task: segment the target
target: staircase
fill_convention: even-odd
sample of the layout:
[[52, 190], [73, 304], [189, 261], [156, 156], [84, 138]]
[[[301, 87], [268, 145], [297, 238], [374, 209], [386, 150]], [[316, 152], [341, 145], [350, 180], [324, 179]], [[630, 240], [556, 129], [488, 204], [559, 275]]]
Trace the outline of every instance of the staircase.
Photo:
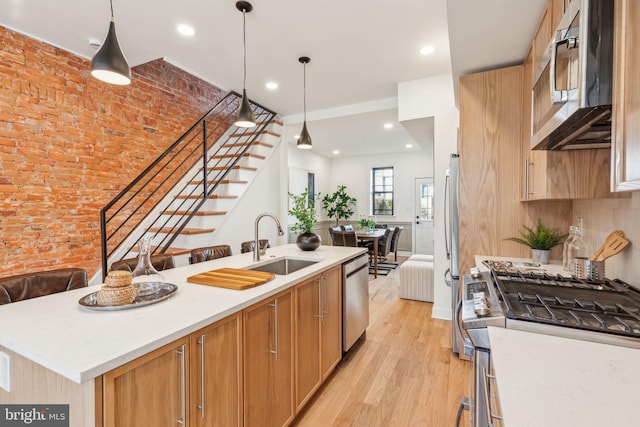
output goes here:
[[114, 261], [137, 256], [137, 243], [143, 235], [150, 234], [153, 238], [152, 254], [169, 253], [175, 256], [177, 265], [187, 264], [190, 249], [213, 244], [216, 229], [220, 228], [229, 216], [237, 202], [270, 156], [279, 142], [282, 123], [277, 120], [274, 112], [256, 104], [251, 104], [258, 123], [255, 128], [238, 128], [233, 125], [234, 115], [241, 98], [237, 92], [231, 92], [219, 102], [104, 208], [101, 213], [102, 279], [106, 276], [109, 265]]

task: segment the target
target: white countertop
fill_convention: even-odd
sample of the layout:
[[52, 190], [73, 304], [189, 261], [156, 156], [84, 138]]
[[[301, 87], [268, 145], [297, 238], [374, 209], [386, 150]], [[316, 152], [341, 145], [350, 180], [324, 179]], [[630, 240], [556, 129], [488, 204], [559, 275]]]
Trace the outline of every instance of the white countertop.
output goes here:
[[502, 328], [488, 327], [495, 377], [505, 427], [564, 427], [569, 426], [592, 427], [612, 426], [621, 427], [639, 425], [637, 410], [640, 379], [640, 350]]
[[[321, 246], [314, 251], [302, 251], [294, 244], [268, 248], [260, 263], [252, 261], [252, 252], [163, 271], [164, 281], [178, 285], [178, 291], [167, 300], [139, 308], [113, 311], [97, 311], [81, 306], [78, 302], [82, 297], [98, 290], [96, 286], [46, 296], [0, 306], [0, 345], [78, 383], [90, 380], [110, 370], [292, 286], [316, 274], [365, 252], [359, 248]], [[186, 277], [218, 268], [246, 268], [284, 256], [320, 261], [318, 263], [285, 276], [276, 275], [273, 280], [263, 285], [241, 291], [188, 283]]]

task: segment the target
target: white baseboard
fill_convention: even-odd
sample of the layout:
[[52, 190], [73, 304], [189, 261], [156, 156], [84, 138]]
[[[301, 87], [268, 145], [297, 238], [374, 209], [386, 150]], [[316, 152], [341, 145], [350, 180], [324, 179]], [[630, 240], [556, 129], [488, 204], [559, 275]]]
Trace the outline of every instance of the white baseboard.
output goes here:
[[432, 318], [435, 318], [445, 320], [452, 320], [452, 313], [450, 308], [435, 307], [435, 305], [432, 309]]

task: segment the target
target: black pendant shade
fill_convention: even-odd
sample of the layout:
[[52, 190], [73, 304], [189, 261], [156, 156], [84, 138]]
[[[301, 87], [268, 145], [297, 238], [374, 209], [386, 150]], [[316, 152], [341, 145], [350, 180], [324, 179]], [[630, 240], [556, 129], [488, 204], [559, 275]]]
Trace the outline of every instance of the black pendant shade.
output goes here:
[[312, 140], [309, 133], [307, 128], [306, 117], [306, 64], [310, 62], [310, 57], [301, 57], [297, 60], [304, 65], [303, 95], [303, 100], [304, 116], [303, 127], [299, 137], [297, 141], [297, 148], [304, 149], [308, 149], [312, 148]]
[[248, 99], [246, 92], [246, 23], [245, 16], [247, 12], [251, 12], [253, 8], [249, 2], [243, 1], [238, 1], [236, 4], [236, 8], [243, 13], [243, 91], [242, 100], [237, 110], [236, 119], [234, 124], [238, 127], [243, 127], [247, 128], [256, 126], [256, 120]]
[[111, 2], [111, 19], [108, 32], [104, 42], [96, 54], [92, 59], [91, 66], [91, 74], [96, 78], [111, 84], [122, 85], [128, 85], [131, 81], [131, 72], [125, 56], [120, 47], [118, 41], [116, 34], [113, 16], [113, 8]]

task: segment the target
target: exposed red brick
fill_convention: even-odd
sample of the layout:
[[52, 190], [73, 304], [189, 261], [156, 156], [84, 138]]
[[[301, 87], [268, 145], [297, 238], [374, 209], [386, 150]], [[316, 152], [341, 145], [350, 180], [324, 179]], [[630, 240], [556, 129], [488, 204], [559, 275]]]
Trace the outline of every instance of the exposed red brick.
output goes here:
[[0, 26], [0, 135], [0, 260], [0, 277], [38, 270], [67, 267], [85, 268], [91, 275], [100, 268], [99, 211], [104, 206], [220, 99], [225, 92], [159, 59], [134, 68], [132, 84], [124, 87], [112, 86], [93, 79], [89, 74], [90, 61]]

